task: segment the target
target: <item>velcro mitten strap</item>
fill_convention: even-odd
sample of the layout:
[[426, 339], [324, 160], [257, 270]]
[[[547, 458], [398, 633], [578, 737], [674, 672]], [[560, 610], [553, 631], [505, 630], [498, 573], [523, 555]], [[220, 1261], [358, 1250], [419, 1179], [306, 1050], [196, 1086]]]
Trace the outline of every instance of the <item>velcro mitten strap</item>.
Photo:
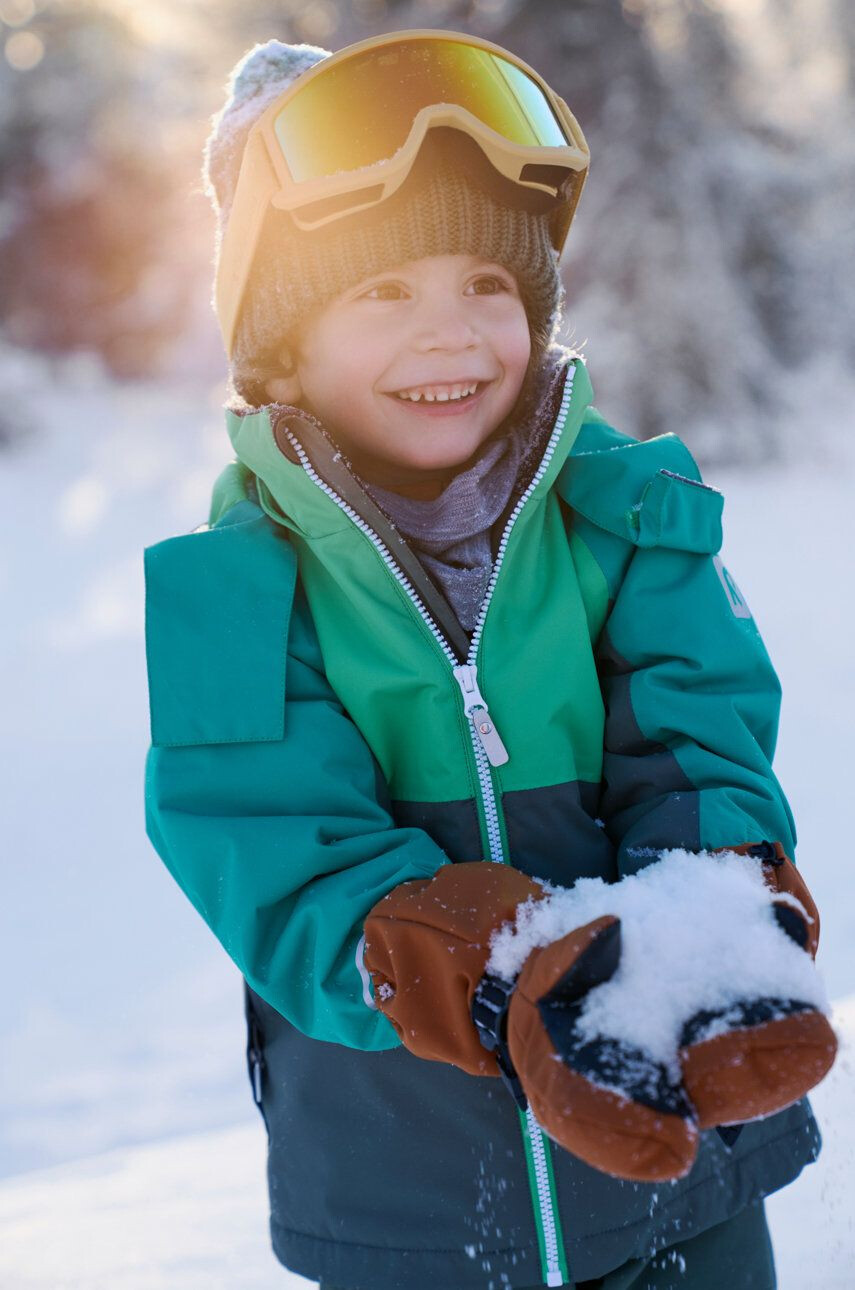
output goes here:
[[444, 865], [432, 879], [402, 883], [372, 908], [365, 922], [364, 963], [373, 980], [376, 1004], [392, 1024], [405, 1046], [418, 1057], [450, 1063], [471, 1074], [497, 1076], [499, 1072], [495, 1056], [483, 1047], [471, 1016], [472, 999], [489, 959], [491, 934], [504, 923], [512, 921], [521, 902], [544, 897], [542, 886], [511, 866], [484, 861]]

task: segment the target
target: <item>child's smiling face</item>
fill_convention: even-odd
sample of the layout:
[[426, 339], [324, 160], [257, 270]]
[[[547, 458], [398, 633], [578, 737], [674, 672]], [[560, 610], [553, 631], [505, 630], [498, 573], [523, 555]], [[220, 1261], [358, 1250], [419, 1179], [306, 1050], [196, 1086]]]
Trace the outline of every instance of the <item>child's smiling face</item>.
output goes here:
[[[360, 282], [308, 316], [302, 325], [294, 375], [268, 381], [267, 392], [274, 401], [298, 403], [322, 420], [366, 478], [389, 479], [416, 480], [421, 472], [461, 467], [509, 414], [520, 393], [532, 349], [527, 317], [514, 274], [501, 265], [474, 255], [439, 255], [409, 261]], [[474, 394], [457, 401], [426, 401], [424, 392], [453, 394], [455, 386], [470, 387], [477, 382]], [[417, 402], [399, 397], [402, 391], [423, 393]]]

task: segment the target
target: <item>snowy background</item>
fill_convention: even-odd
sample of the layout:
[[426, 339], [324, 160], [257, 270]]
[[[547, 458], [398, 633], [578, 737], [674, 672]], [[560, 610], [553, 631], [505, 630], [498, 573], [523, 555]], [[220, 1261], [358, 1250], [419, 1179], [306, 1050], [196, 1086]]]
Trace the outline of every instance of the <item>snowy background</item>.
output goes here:
[[769, 1204], [784, 1290], [835, 1290], [852, 1285], [855, 1134], [855, 900], [843, 813], [851, 798], [853, 700], [851, 514], [855, 481], [851, 192], [854, 136], [841, 128], [852, 108], [852, 6], [832, 1], [567, 3], [557, 12], [542, 0], [520, 5], [267, 3], [244, 8], [186, 0], [171, 5], [0, 0], [0, 277], [0, 597], [2, 601], [0, 748], [6, 850], [0, 924], [0, 1285], [23, 1290], [262, 1290], [294, 1284], [267, 1249], [263, 1130], [246, 1083], [240, 977], [149, 847], [142, 823], [142, 771], [148, 736], [142, 625], [142, 547], [204, 521], [211, 482], [227, 457], [220, 350], [208, 304], [212, 228], [196, 172], [206, 116], [220, 105], [220, 83], [240, 50], [269, 34], [338, 46], [378, 30], [427, 25], [480, 30], [541, 67], [579, 115], [597, 159], [567, 251], [568, 339], [584, 341], [599, 409], [629, 433], [681, 432], [726, 497], [724, 557], [752, 608], [784, 685], [776, 769], [800, 828], [798, 857], [823, 913], [822, 965], [844, 1046], [838, 1065], [813, 1099], [827, 1141], [821, 1161]]

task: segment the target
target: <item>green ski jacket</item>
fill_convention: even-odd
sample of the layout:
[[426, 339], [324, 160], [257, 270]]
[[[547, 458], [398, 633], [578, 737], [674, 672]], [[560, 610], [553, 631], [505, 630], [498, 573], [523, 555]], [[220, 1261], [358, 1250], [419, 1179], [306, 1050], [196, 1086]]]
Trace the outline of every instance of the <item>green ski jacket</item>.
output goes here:
[[[565, 886], [586, 875], [618, 881], [670, 847], [709, 849], [771, 839], [795, 855], [793, 818], [772, 769], [780, 702], [779, 683], [749, 609], [720, 557], [722, 494], [703, 483], [688, 448], [672, 433], [642, 443], [618, 432], [596, 411], [583, 361], [567, 355], [547, 447], [530, 483], [502, 519], [491, 582], [471, 640], [393, 526], [360, 486], [319, 424], [298, 409], [275, 405], [226, 416], [236, 459], [216, 482], [209, 525], [146, 550], [147, 640], [152, 742], [146, 770], [146, 827], [158, 854], [245, 976], [249, 1074], [268, 1131], [272, 1245], [283, 1264], [305, 1276], [374, 1289], [558, 1285], [595, 1276], [717, 1223], [791, 1180], [818, 1153], [819, 1137], [806, 1102], [745, 1128], [731, 1148], [709, 1133], [689, 1177], [666, 1187], [622, 1182], [592, 1170], [550, 1142], [495, 1082], [412, 1057], [374, 1004], [361, 953], [364, 916], [394, 886], [457, 861], [493, 859]], [[510, 760], [494, 765], [497, 731]]]

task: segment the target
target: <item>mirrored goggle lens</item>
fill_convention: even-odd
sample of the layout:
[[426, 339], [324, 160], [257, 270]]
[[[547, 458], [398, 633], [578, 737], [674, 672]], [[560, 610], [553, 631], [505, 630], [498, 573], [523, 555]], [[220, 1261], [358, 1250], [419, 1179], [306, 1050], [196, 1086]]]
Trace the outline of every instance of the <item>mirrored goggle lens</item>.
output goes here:
[[413, 40], [369, 50], [345, 60], [310, 80], [277, 114], [273, 128], [294, 182], [352, 171], [391, 158], [405, 143], [416, 115], [425, 107], [441, 103], [456, 104], [470, 111], [479, 121], [513, 143], [531, 146], [566, 146], [570, 141], [541, 88], [524, 70], [493, 52], [447, 40]]

